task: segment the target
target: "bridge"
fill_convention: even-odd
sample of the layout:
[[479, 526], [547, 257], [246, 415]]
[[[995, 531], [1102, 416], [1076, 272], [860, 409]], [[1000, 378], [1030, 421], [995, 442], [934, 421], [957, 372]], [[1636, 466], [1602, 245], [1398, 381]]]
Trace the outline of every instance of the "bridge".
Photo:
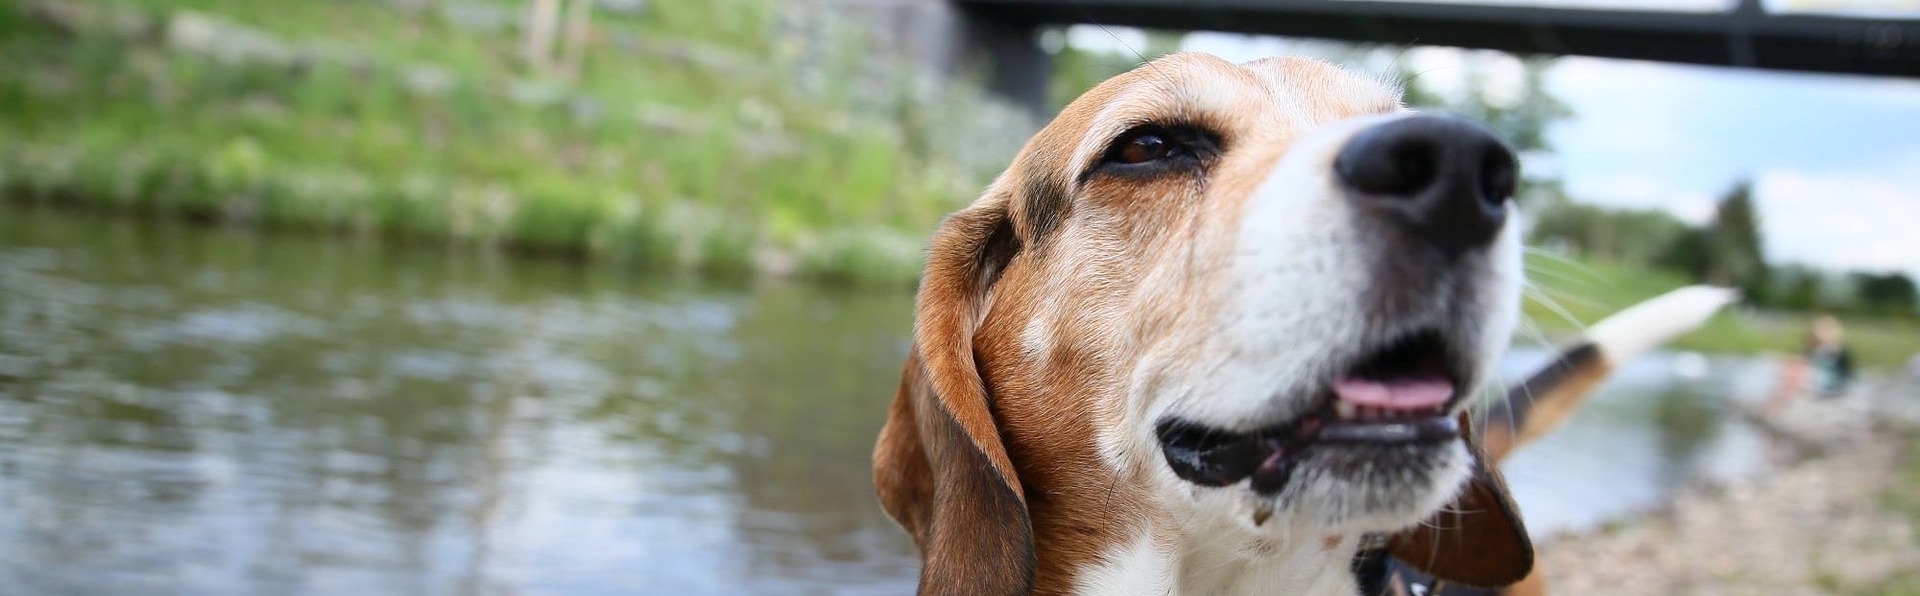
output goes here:
[[1576, 55], [1789, 71], [1920, 78], [1920, 19], [1824, 14], [1767, 12], [1756, 0], [1741, 0], [1728, 10], [1709, 12], [1634, 11], [1373, 0], [864, 0], [869, 3], [937, 9], [948, 35], [918, 36], [916, 43], [956, 43], [937, 64], [987, 64], [992, 89], [1028, 105], [1043, 106], [1051, 64], [1035, 38], [1039, 27], [1052, 25], [1093, 24], [1175, 30], [1200, 30], [1406, 45], [1429, 45], [1498, 50], [1519, 54]]

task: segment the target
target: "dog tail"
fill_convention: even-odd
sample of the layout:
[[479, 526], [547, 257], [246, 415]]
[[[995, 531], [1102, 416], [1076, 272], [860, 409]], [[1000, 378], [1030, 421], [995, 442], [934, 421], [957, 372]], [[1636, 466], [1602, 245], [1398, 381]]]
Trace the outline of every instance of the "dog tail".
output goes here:
[[1542, 437], [1566, 420], [1615, 367], [1706, 322], [1715, 312], [1739, 299], [1736, 290], [1699, 285], [1680, 288], [1625, 309], [1589, 327], [1583, 339], [1563, 348], [1552, 361], [1521, 382], [1509, 387], [1503, 399], [1488, 410], [1487, 421], [1481, 424], [1483, 445], [1489, 456], [1497, 462], [1516, 448]]

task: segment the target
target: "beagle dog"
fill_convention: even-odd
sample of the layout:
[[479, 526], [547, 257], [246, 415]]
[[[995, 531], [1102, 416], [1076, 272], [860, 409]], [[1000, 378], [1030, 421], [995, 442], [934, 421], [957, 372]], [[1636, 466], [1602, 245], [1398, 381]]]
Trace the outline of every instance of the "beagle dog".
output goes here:
[[[1518, 321], [1522, 282], [1520, 234], [1510, 199], [1517, 180], [1516, 155], [1479, 123], [1408, 112], [1393, 87], [1315, 60], [1278, 58], [1235, 64], [1208, 54], [1167, 55], [1101, 84], [1074, 101], [1032, 139], [978, 200], [944, 220], [933, 237], [917, 299], [913, 346], [874, 454], [874, 479], [883, 509], [911, 535], [922, 557], [922, 594], [1291, 594], [1351, 596], [1388, 590], [1400, 567], [1459, 585], [1505, 586], [1526, 578], [1533, 567], [1530, 540], [1474, 428], [1467, 401], [1492, 376]], [[1600, 375], [1617, 356], [1603, 345], [1586, 359], [1526, 390], [1548, 394]], [[1644, 347], [1657, 332], [1634, 328], [1622, 345]], [[1530, 435], [1506, 434], [1509, 446]]]

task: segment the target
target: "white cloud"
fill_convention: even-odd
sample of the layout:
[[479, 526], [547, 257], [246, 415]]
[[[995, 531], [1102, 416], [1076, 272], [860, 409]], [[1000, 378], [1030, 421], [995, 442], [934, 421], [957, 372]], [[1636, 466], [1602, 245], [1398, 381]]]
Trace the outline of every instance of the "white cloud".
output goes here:
[[1069, 46], [1087, 51], [1129, 54], [1144, 50], [1148, 43], [1147, 34], [1141, 28], [1087, 25], [1073, 25], [1066, 28], [1066, 42]]
[[1797, 261], [1848, 268], [1920, 272], [1920, 150], [1868, 166], [1848, 171], [1815, 172], [1795, 170], [1766, 171], [1756, 180], [1755, 195], [1770, 258], [1777, 261]]
[[1550, 138], [1557, 148], [1573, 155], [1628, 155], [1644, 157], [1698, 153], [1702, 139], [1687, 126], [1677, 124], [1696, 119], [1689, 114], [1704, 106], [1688, 100], [1685, 94], [1690, 71], [1652, 63], [1576, 58], [1559, 59], [1546, 74], [1546, 88], [1570, 107], [1573, 115], [1569, 121], [1553, 130]]
[[1689, 223], [1702, 224], [1711, 218], [1717, 198], [1715, 192], [1678, 186], [1670, 180], [1642, 172], [1627, 172], [1608, 176], [1575, 178], [1567, 182], [1566, 191], [1577, 199], [1623, 208], [1642, 209], [1662, 209]]
[[1513, 105], [1519, 101], [1524, 90], [1525, 64], [1513, 56], [1501, 52], [1425, 46], [1407, 49], [1401, 57], [1422, 88], [1451, 100], [1462, 99], [1470, 88], [1478, 89], [1488, 101], [1496, 105]]
[[[1474, 4], [1521, 6], [1535, 6], [1616, 10], [1636, 10], [1690, 12], [1716, 11], [1724, 10], [1734, 5], [1734, 0], [1473, 0]], [[1468, 3], [1461, 0], [1416, 0], [1439, 3]]]
[[1295, 55], [1301, 54], [1298, 41], [1266, 36], [1257, 36], [1212, 32], [1195, 32], [1187, 35], [1181, 40], [1181, 50], [1210, 53], [1234, 62], [1243, 62], [1270, 56]]
[[1911, 17], [1920, 13], [1920, 5], [1910, 0], [1773, 0], [1764, 3], [1769, 10], [1784, 11], [1798, 11], [1867, 16]]

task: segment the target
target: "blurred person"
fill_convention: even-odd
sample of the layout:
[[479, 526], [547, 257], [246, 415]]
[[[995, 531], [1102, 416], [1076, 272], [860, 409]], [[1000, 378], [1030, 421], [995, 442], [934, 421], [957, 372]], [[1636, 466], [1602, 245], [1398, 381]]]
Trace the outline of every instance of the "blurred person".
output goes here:
[[1854, 374], [1851, 351], [1844, 342], [1844, 328], [1838, 319], [1830, 315], [1820, 315], [1813, 320], [1808, 329], [1802, 353], [1787, 360], [1783, 365], [1781, 385], [1764, 407], [1769, 415], [1778, 414], [1800, 393], [1811, 390], [1819, 398], [1834, 398], [1843, 394], [1852, 381]]

